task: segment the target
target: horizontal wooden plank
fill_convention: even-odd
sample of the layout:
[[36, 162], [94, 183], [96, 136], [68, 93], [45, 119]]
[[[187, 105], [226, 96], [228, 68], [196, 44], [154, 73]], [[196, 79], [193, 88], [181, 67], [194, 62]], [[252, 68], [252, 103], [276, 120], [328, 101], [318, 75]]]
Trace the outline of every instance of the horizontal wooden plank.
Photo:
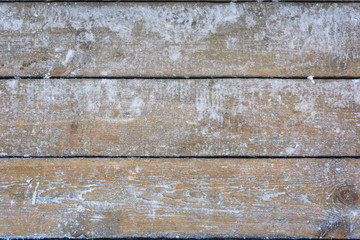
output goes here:
[[313, 80], [290, 79], [186, 79], [179, 80], [163, 79], [151, 80], [139, 79], [28, 79], [0, 80], [0, 151], [2, 155], [18, 156], [29, 155], [34, 156], [93, 155], [114, 156], [176, 156], [180, 155], [201, 156], [241, 156], [245, 155], [258, 156], [313, 156], [317, 155], [330, 156], [360, 156], [360, 80]]
[[360, 238], [360, 213], [359, 202], [360, 174], [360, 162], [352, 159], [183, 159], [0, 159], [0, 237], [17, 236], [57, 237], [62, 236], [110, 237], [121, 236], [201, 236], [212, 235], [277, 237], [340, 237]]
[[320, 76], [360, 76], [360, 20], [357, 16], [360, 11], [360, 4], [352, 3], [339, 4], [325, 3], [267, 3], [257, 4], [249, 3], [227, 4], [194, 3], [13, 3], [0, 3], [0, 75], [5, 76], [23, 75], [40, 76], [167, 76]]

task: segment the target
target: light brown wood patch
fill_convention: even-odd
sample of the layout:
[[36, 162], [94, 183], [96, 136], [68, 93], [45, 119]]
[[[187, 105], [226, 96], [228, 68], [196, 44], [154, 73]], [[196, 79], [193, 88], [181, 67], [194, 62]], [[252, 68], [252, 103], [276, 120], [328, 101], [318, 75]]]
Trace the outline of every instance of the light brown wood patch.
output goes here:
[[360, 162], [356, 160], [324, 159], [0, 159], [0, 237], [13, 236], [77, 236], [96, 237], [165, 235], [170, 236], [200, 236], [213, 235], [217, 236], [312, 237], [360, 237], [359, 225], [360, 221], [359, 203], [349, 206], [338, 199], [338, 190], [350, 186], [353, 195], [359, 196], [360, 178], [359, 174]]
[[330, 3], [268, 3], [256, 4], [252, 3], [224, 4], [198, 3], [47, 3], [0, 3], [0, 31], [0, 75], [5, 76], [21, 75], [40, 76], [220, 76], [360, 76], [360, 55], [359, 51], [360, 39], [360, 21], [357, 17], [360, 10], [360, 5], [355, 3], [334, 4]]

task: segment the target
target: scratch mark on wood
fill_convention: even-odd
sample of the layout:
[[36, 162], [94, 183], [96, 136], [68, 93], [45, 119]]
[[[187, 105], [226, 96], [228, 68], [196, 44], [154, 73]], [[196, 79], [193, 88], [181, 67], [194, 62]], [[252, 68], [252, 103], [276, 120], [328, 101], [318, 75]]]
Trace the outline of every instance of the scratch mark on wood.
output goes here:
[[32, 205], [35, 205], [36, 203], [38, 193], [38, 189], [40, 184], [40, 182], [37, 182], [36, 185], [32, 198]]

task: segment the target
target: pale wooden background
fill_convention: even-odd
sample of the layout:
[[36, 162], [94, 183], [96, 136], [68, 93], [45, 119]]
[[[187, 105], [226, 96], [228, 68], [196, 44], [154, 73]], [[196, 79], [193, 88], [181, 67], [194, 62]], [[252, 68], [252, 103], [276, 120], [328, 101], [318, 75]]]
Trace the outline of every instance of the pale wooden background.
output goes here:
[[229, 1], [130, 1], [124, 2], [6, 1], [0, 3], [0, 237], [118, 237], [141, 236], [184, 237], [275, 237], [360, 238], [360, 3], [356, 1], [285, 1], [278, 2]]

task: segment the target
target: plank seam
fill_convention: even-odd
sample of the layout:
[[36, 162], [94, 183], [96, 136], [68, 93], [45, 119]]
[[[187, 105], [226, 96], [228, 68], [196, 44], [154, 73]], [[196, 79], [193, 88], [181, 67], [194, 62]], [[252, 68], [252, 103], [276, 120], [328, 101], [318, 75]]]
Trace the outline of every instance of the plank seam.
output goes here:
[[[189, 76], [185, 75], [183, 76], [79, 76], [59, 77], [53, 76], [55, 77], [33, 76], [0, 76], [0, 80], [26, 79], [32, 80], [41, 79], [58, 79], [62, 80], [83, 79], [164, 79], [179, 80], [184, 79], [188, 80], [195, 79], [295, 79], [297, 80], [301, 79], [308, 80], [308, 77], [300, 76], [282, 76], [284, 77], [278, 76]], [[348, 80], [355, 79], [360, 79], [360, 76], [327, 76], [325, 77], [313, 77], [314, 80], [331, 80], [350, 79]]]
[[[4, 237], [6, 238], [0, 237], [0, 240], [39, 240], [39, 239], [44, 240], [66, 240], [81, 239], [104, 240], [156, 240], [154, 239], [163, 240], [197, 240], [201, 239], [206, 240], [262, 240], [266, 239], [271, 240], [271, 239], [282, 240], [298, 240], [306, 239], [308, 240], [312, 238], [305, 237], [307, 238], [302, 238], [280, 237], [265, 237], [267, 238], [261, 237], [226, 237], [228, 236], [223, 237], [219, 236], [220, 237], [209, 237], [205, 236], [193, 237], [186, 238], [188, 237], [171, 237], [164, 235], [165, 236], [158, 237], [154, 236], [146, 237], [114, 237], [104, 238], [100, 237], [82, 238], [78, 238], [56, 237], [44, 237], [38, 238], [16, 237]], [[333, 240], [342, 240], [345, 238], [330, 238]]]
[[13, 159], [17, 158], [22, 159], [24, 158], [29, 159], [36, 159], [36, 158], [40, 159], [51, 158], [60, 159], [83, 158], [87, 159], [96, 158], [100, 158], [102, 159], [107, 158], [116, 159], [114, 158], [127, 159], [159, 159], [161, 158], [168, 159], [172, 158], [177, 159], [191, 159], [195, 158], [204, 159], [259, 159], [306, 159], [304, 158], [311, 159], [321, 159], [325, 158], [330, 159], [360, 159], [360, 156], [335, 156], [333, 155], [329, 156], [325, 155], [309, 156], [254, 156], [247, 155], [229, 156], [218, 155], [220, 156], [213, 155], [209, 156], [167, 156], [169, 155], [161, 156], [145, 156], [141, 155], [137, 156], [128, 156], [120, 155], [116, 156], [94, 155], [69, 155], [57, 156], [59, 155], [54, 156], [50, 155], [46, 156], [46, 155], [42, 156], [24, 155], [23, 156], [19, 155], [11, 155], [7, 156], [3, 154], [0, 159]]
[[85, 1], [73, 0], [67, 0], [63, 1], [59, 0], [39, 0], [35, 1], [27, 0], [21, 1], [23, 0], [14, 0], [10, 1], [0, 1], [0, 3], [67, 3], [71, 2], [80, 3], [97, 3], [95, 2], [104, 3], [173, 3], [171, 2], [180, 3], [210, 3], [217, 4], [240, 3], [263, 3], [267, 2], [280, 3], [295, 3], [299, 4], [304, 3], [354, 3], [360, 3], [359, 1], [333, 1], [327, 0], [323, 1], [319, 0], [311, 1], [312, 0], [301, 1], [291, 0], [291, 1], [261, 0], [256, 0], [250, 1], [242, 0], [238, 1], [234, 0], [226, 1], [228, 0], [220, 1], [216, 1], [206, 0], [208, 1], [192, 0], [187, 1], [181, 0], [163, 0], [155, 1], [137, 0], [131, 1], [133, 0], [118, 0], [120, 1], [114, 0], [105, 1], [97, 0], [92, 1], [90, 0]]
[[[245, 237], [227, 236], [221, 237], [223, 236], [213, 237], [202, 236], [194, 237], [178, 237], [178, 235], [177, 235], [173, 237], [171, 236], [162, 235], [160, 236], [138, 237], [112, 237], [106, 238], [100, 237], [82, 238], [54, 237], [42, 237], [38, 238], [18, 237], [0, 237], [0, 240], [40, 240], [38, 239], [45, 240], [67, 240], [80, 239], [103, 240], [175, 240], [173, 239], [180, 240], [235, 240], [262, 240], [266, 239], [271, 240], [271, 239], [282, 240], [299, 240], [306, 239], [308, 240], [312, 238], [302, 238], [280, 237]], [[333, 240], [343, 240], [344, 238], [341, 239], [337, 238], [330, 238]]]

